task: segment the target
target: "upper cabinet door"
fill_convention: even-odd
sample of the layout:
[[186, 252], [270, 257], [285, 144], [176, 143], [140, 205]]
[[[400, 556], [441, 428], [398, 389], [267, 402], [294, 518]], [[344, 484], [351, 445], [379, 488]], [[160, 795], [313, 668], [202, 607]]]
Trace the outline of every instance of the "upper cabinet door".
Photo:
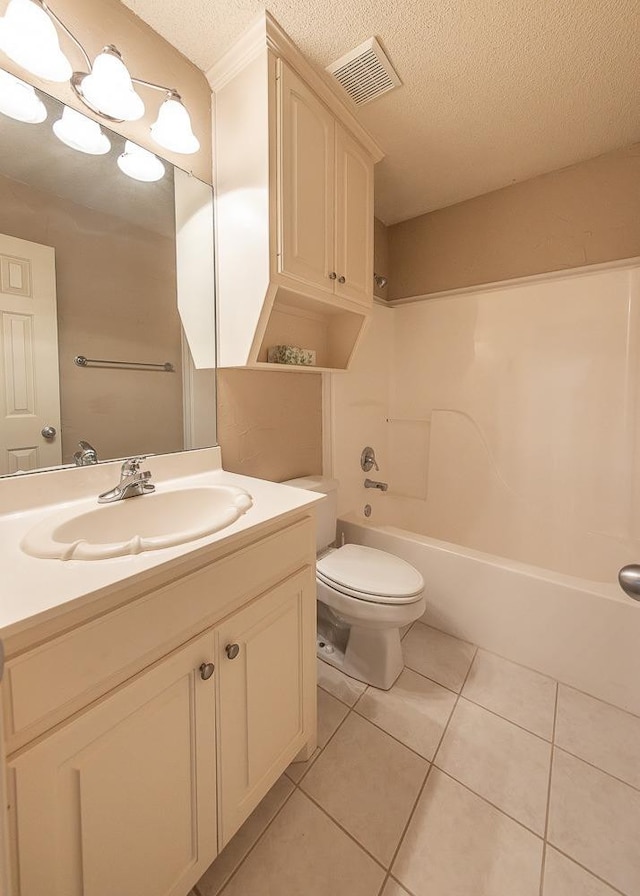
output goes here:
[[293, 72], [287, 65], [281, 62], [279, 66], [279, 75], [278, 240], [278, 268], [279, 272], [314, 285], [331, 293], [333, 288], [334, 215], [334, 142], [335, 126], [333, 117], [307, 86]]
[[336, 295], [370, 306], [373, 300], [373, 226], [374, 220], [373, 197], [373, 163], [370, 157], [361, 147], [340, 125], [336, 124], [336, 269], [338, 276], [335, 286]]

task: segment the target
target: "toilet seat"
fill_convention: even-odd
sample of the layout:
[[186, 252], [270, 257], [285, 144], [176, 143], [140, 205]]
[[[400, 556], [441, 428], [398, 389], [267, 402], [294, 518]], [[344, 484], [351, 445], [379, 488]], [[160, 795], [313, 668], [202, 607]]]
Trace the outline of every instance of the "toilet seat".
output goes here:
[[423, 577], [415, 568], [402, 559], [383, 551], [359, 545], [349, 544], [332, 551], [317, 561], [317, 576], [320, 581], [344, 595], [369, 603], [393, 605], [398, 604], [411, 604], [420, 600], [424, 587]]

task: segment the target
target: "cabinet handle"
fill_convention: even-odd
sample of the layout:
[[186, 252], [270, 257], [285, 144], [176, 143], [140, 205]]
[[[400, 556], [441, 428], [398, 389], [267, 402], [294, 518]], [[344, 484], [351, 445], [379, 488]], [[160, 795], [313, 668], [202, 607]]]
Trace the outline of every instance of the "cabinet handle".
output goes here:
[[338, 283], [343, 284], [346, 282], [345, 278], [344, 276], [340, 276], [338, 279]]
[[330, 272], [328, 276], [330, 280], [334, 280], [338, 277], [337, 276], [336, 272], [332, 272], [334, 271]]
[[225, 648], [226, 656], [231, 660], [235, 659], [238, 655], [240, 651], [240, 648], [238, 644], [228, 644]]
[[202, 680], [206, 680], [210, 679], [214, 672], [214, 668], [215, 668], [213, 663], [202, 663], [199, 668], [200, 675]]

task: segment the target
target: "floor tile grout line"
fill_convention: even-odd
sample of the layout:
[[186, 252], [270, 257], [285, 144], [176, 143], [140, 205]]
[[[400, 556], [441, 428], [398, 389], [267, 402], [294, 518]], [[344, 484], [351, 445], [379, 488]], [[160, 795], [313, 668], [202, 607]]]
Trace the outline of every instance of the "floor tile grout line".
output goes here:
[[478, 645], [464, 638], [461, 638], [446, 631], [438, 628], [434, 625], [423, 621], [420, 617], [413, 625], [419, 624], [445, 635], [450, 638], [472, 646], [476, 652], [479, 648]]
[[423, 678], [442, 687], [446, 690], [458, 696], [462, 691], [458, 691], [429, 676], [405, 662], [404, 668], [408, 669], [416, 674], [420, 675]]
[[554, 844], [548, 841], [547, 845], [584, 871], [598, 881], [604, 884], [616, 894], [620, 896], [630, 896], [630, 894], [623, 891], [609, 881], [599, 875], [572, 856], [564, 851]]
[[549, 825], [553, 766], [555, 746], [555, 736], [558, 712], [559, 694], [559, 686], [557, 680], [556, 683], [554, 709], [552, 729], [551, 750], [548, 781], [545, 819], [542, 854], [542, 858], [540, 874], [539, 896], [543, 896], [547, 846], [547, 838]]
[[[355, 705], [358, 701], [364, 692], [360, 693], [357, 697], [353, 704], [348, 703], [344, 700], [319, 682], [317, 682], [317, 687], [321, 688], [323, 691], [333, 697], [351, 710]], [[365, 685], [365, 690], [369, 686]]]
[[340, 722], [323, 747], [318, 746], [318, 751], [313, 759], [312, 763], [305, 771], [302, 777], [296, 782], [283, 772], [289, 782], [293, 788], [277, 811], [235, 869], [215, 896], [221, 894], [257, 845], [273, 822], [280, 813], [295, 791], [298, 790], [304, 794], [299, 785], [306, 775], [323, 753], [326, 747], [349, 716], [351, 710], [349, 707], [348, 711]]
[[623, 714], [631, 716], [633, 719], [640, 720], [640, 713], [636, 713], [621, 707], [600, 697], [598, 697], [573, 685], [557, 680], [559, 686], [570, 689], [582, 695], [611, 708]]
[[336, 819], [331, 815], [327, 809], [317, 802], [316, 798], [311, 795], [300, 787], [297, 787], [301, 794], [311, 802], [337, 827], [361, 850], [379, 866], [386, 874], [387, 869], [382, 861], [371, 853], [369, 849], [362, 844], [357, 838]]
[[[618, 711], [640, 720], [640, 714], [619, 706], [612, 702], [581, 689], [572, 684], [558, 679], [531, 666], [524, 664], [484, 647], [477, 645], [472, 645], [476, 647], [476, 652], [482, 651], [528, 671], [555, 682], [557, 686], [566, 687]], [[466, 644], [473, 644], [473, 642], [466, 640], [437, 627], [430, 623], [424, 622], [420, 619], [414, 624], [420, 624], [433, 629], [438, 632]]]
[[433, 766], [441, 773], [475, 796], [518, 825], [539, 840], [543, 841], [543, 835], [539, 833], [514, 816], [507, 812], [501, 807], [494, 803], [485, 796], [472, 789], [469, 785], [461, 781], [452, 774], [438, 765], [434, 761]]
[[554, 749], [583, 763], [593, 769], [600, 772], [609, 778], [623, 785], [628, 787], [635, 792], [640, 793], [640, 786], [632, 784], [619, 776], [615, 775], [581, 756], [578, 755], [557, 744], [554, 744]]
[[[392, 739], [401, 746], [409, 751], [418, 758], [430, 764], [432, 763], [435, 756], [435, 752], [432, 757], [427, 757], [420, 753], [383, 727], [375, 721], [366, 716], [355, 707], [352, 710], [359, 718], [371, 724], [383, 733]], [[443, 731], [446, 727], [456, 705], [454, 702], [454, 706], [451, 711], [444, 726]]]
[[[434, 767], [434, 761], [453, 716], [461, 694], [457, 693], [455, 701], [437, 744], [433, 756], [433, 760], [429, 763], [424, 780], [415, 800], [400, 837], [388, 869], [387, 880], [391, 876], [392, 870], [416, 811], [418, 805], [423, 794], [432, 771]], [[470, 673], [478, 648], [476, 647], [465, 676], [461, 689], [461, 691]]]
[[[310, 799], [329, 818], [362, 849], [375, 861], [384, 868], [386, 875], [382, 885], [384, 889], [387, 878], [391, 872], [391, 866], [392, 866], [407, 829], [408, 823], [404, 826], [396, 847], [391, 858], [388, 868], [378, 859], [352, 834], [337, 821], [330, 812], [318, 803], [307, 791], [300, 788], [300, 792]], [[419, 799], [431, 769], [431, 762], [405, 745], [387, 732], [375, 725], [382, 733], [390, 737], [401, 746], [408, 750], [424, 762], [428, 763], [424, 779], [418, 791], [418, 794], [409, 815], [410, 820]], [[362, 716], [352, 707], [342, 721], [330, 739], [332, 740], [333, 738], [352, 713], [365, 721], [370, 721]], [[300, 779], [301, 784], [303, 779]]]
[[494, 710], [489, 707], [470, 698], [465, 694], [462, 691], [459, 696], [466, 701], [486, 711], [496, 717], [508, 722], [524, 732], [533, 736], [549, 745], [553, 744], [552, 738], [547, 738], [516, 722], [512, 719]]
[[[221, 896], [232, 880], [239, 871], [275, 821], [291, 798], [297, 789], [294, 782], [289, 782], [293, 785], [291, 791], [286, 797], [274, 815], [266, 825], [247, 852], [236, 866], [222, 886], [214, 896]], [[200, 889], [196, 890], [200, 895]]]

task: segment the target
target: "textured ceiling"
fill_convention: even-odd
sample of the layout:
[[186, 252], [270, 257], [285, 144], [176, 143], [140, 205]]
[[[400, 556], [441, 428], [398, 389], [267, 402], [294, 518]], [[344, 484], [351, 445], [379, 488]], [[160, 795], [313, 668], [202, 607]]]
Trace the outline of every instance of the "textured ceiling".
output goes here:
[[[637, 0], [350, 0], [269, 0], [267, 7], [307, 57], [321, 69], [371, 35], [377, 36], [389, 55], [405, 86], [357, 110], [357, 115], [388, 155], [376, 169], [376, 214], [388, 225], [544, 173], [640, 140], [640, 8]], [[123, 0], [126, 5], [204, 70], [209, 69], [265, 6], [258, 0]]]

